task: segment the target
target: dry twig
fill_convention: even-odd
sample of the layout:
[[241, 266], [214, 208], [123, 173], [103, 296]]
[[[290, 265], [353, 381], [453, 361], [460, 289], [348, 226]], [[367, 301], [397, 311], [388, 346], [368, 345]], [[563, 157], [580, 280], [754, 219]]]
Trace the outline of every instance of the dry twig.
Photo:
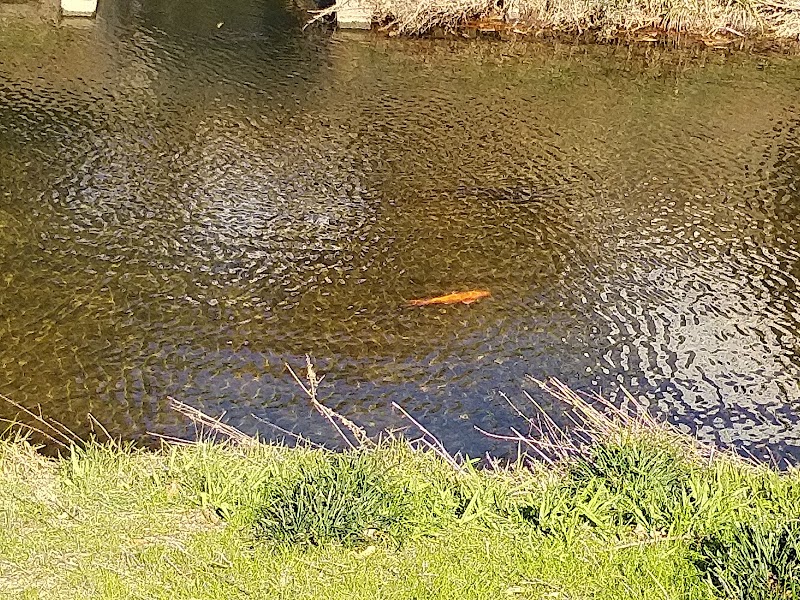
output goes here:
[[462, 470], [462, 466], [456, 458], [449, 453], [439, 439], [435, 436], [408, 412], [395, 402], [392, 402], [392, 406], [401, 412], [401, 414], [417, 427], [423, 433], [423, 437], [419, 441], [432, 450], [457, 470]]
[[62, 448], [66, 448], [74, 444], [83, 442], [78, 435], [62, 424], [55, 420], [44, 417], [41, 413], [36, 413], [4, 395], [0, 393], [0, 399], [34, 420], [37, 423], [43, 427], [44, 429], [20, 422], [14, 422], [14, 425], [22, 427], [30, 431], [43, 436], [44, 438]]
[[[319, 402], [317, 395], [318, 386], [324, 377], [317, 377], [310, 357], [306, 354], [306, 374], [308, 385], [307, 387], [287, 362], [286, 367], [294, 379], [307, 395], [315, 409], [326, 418], [351, 449], [355, 449], [359, 447], [368, 447], [374, 445], [365, 430], [352, 421]], [[355, 440], [355, 444], [344, 432], [342, 426], [349, 431]]]
[[[231, 441], [243, 446], [253, 445], [259, 443], [257, 439], [248, 435], [236, 428], [223, 422], [220, 418], [214, 418], [191, 406], [177, 400], [171, 397], [167, 397], [170, 408], [187, 418], [194, 423], [198, 430], [198, 437], [202, 436], [204, 432], [209, 432], [222, 435]], [[157, 436], [165, 439], [165, 436]]]

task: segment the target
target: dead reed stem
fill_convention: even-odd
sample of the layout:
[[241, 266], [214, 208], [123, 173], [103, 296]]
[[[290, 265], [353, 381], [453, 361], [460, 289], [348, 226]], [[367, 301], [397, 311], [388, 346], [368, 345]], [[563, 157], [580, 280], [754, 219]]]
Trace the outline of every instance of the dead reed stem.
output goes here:
[[[306, 394], [316, 410], [325, 417], [351, 449], [355, 449], [359, 447], [366, 447], [374, 445], [365, 430], [347, 418], [319, 402], [317, 395], [318, 386], [324, 377], [318, 378], [310, 358], [306, 354], [306, 376], [308, 383], [307, 387], [287, 362], [285, 365], [296, 382]], [[355, 443], [346, 435], [342, 427], [349, 431], [355, 440]]]
[[46, 417], [40, 413], [38, 414], [4, 395], [0, 393], [0, 400], [8, 404], [32, 419], [42, 427], [38, 427], [24, 423], [11, 420], [3, 420], [10, 423], [12, 427], [17, 426], [38, 434], [57, 446], [62, 448], [66, 448], [82, 441], [78, 435], [62, 424], [55, 420]]
[[301, 435], [281, 427], [276, 424], [255, 415], [252, 415], [254, 419], [296, 440], [298, 444], [312, 447], [318, 449], [323, 449], [325, 447]]
[[[193, 407], [177, 400], [171, 397], [166, 397], [169, 403], [169, 407], [190, 420], [196, 426], [198, 438], [209, 432], [215, 435], [219, 434], [224, 436], [229, 440], [242, 446], [251, 446], [260, 442], [257, 439], [224, 422], [219, 418], [212, 417]], [[165, 438], [159, 435], [158, 437]]]
[[716, 450], [713, 446], [705, 444], [678, 431], [668, 423], [657, 420], [649, 411], [647, 406], [623, 389], [623, 403], [619, 406], [598, 394], [580, 395], [558, 379], [539, 380], [530, 378], [546, 393], [562, 406], [564, 418], [568, 421], [568, 426], [560, 427], [528, 392], [524, 394], [536, 411], [536, 417], [531, 417], [503, 395], [514, 411], [529, 424], [529, 433], [524, 435], [514, 428], [510, 428], [513, 435], [489, 434], [479, 429], [485, 435], [524, 444], [535, 458], [552, 466], [569, 459], [586, 454], [593, 445], [609, 440], [622, 440], [631, 435], [659, 436], [678, 445], [698, 458], [710, 461]]
[[392, 406], [396, 409], [422, 432], [425, 437], [421, 438], [422, 443], [432, 450], [454, 468], [459, 471], [463, 468], [459, 461], [447, 451], [441, 441], [409, 413], [398, 404], [392, 401]]

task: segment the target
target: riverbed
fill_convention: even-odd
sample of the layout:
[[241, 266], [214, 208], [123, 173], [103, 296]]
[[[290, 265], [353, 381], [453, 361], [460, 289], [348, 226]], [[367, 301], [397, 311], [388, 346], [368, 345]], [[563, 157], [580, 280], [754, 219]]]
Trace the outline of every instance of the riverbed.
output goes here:
[[[335, 435], [305, 399], [284, 365], [302, 370], [307, 353], [324, 377], [319, 399], [373, 431], [409, 425], [390, 403], [399, 403], [455, 452], [505, 454], [515, 449], [478, 432], [526, 428], [503, 395], [531, 411], [527, 391], [558, 419], [560, 413], [529, 378], [557, 377], [579, 390], [616, 396], [623, 388], [644, 399], [653, 413], [706, 440], [745, 449], [759, 456], [800, 457], [798, 264], [800, 148], [800, 58], [709, 49], [478, 40], [406, 40], [309, 28], [290, 5], [237, 0], [217, 6], [202, 0], [121, 2], [101, 2], [98, 21], [76, 26], [16, 27], [0, 37], [0, 392], [86, 435], [92, 413], [113, 435], [144, 441], [149, 433], [190, 436], [193, 429], [166, 405], [171, 396], [262, 437], [280, 436], [264, 420], [335, 446]], [[407, 300], [472, 289], [490, 289], [492, 296], [470, 305], [408, 307]], [[15, 418], [17, 410], [2, 405], [0, 417]]]

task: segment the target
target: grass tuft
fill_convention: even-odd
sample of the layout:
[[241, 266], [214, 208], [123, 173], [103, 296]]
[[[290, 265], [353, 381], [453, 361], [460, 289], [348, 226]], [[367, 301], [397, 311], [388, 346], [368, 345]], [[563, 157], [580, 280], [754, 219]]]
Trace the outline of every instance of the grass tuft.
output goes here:
[[253, 529], [258, 538], [266, 538], [283, 543], [319, 545], [328, 542], [336, 542], [349, 546], [374, 538], [378, 534], [388, 534], [392, 529], [408, 522], [410, 505], [405, 499], [405, 490], [391, 482], [385, 467], [379, 464], [371, 454], [361, 452], [353, 454], [329, 455], [314, 465], [301, 467], [298, 478], [289, 484], [266, 487], [263, 503], [255, 509]]
[[738, 524], [725, 531], [702, 541], [700, 547], [699, 568], [705, 572], [721, 597], [739, 600], [795, 600], [800, 597], [800, 526], [794, 521], [775, 526], [762, 523], [752, 524]]
[[608, 440], [591, 447], [569, 467], [569, 479], [576, 490], [589, 488], [593, 485], [602, 487], [615, 497], [613, 515], [617, 524], [639, 526], [649, 530], [657, 530], [669, 527], [676, 507], [680, 500], [688, 470], [676, 454], [676, 449], [654, 440], [638, 437], [630, 437], [625, 440]]

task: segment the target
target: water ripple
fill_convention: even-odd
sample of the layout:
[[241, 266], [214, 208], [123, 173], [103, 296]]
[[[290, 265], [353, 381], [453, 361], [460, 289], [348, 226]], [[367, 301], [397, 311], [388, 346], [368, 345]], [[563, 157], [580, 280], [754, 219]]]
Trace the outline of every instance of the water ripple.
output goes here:
[[[673, 51], [637, 53], [611, 48], [387, 40], [299, 30], [297, 17], [282, 6], [238, 0], [221, 7], [199, 0], [106, 4], [93, 30], [23, 30], [0, 41], [0, 391], [84, 431], [88, 411], [122, 436], [186, 432], [185, 425], [166, 409], [166, 397], [177, 397], [253, 432], [272, 433], [257, 417], [331, 441], [325, 422], [305, 403], [284, 368], [311, 353], [327, 376], [323, 400], [374, 430], [404, 425], [389, 405], [398, 401], [436, 431], [453, 450], [506, 452], [472, 428], [502, 431], [517, 421], [499, 392], [520, 398], [522, 388], [536, 394], [524, 375], [560, 377], [578, 389], [612, 391], [622, 386], [651, 400], [653, 410], [704, 438], [781, 456], [800, 457], [798, 313], [798, 93], [797, 59]], [[493, 297], [471, 306], [408, 308], [406, 299], [471, 288], [490, 288]]]

